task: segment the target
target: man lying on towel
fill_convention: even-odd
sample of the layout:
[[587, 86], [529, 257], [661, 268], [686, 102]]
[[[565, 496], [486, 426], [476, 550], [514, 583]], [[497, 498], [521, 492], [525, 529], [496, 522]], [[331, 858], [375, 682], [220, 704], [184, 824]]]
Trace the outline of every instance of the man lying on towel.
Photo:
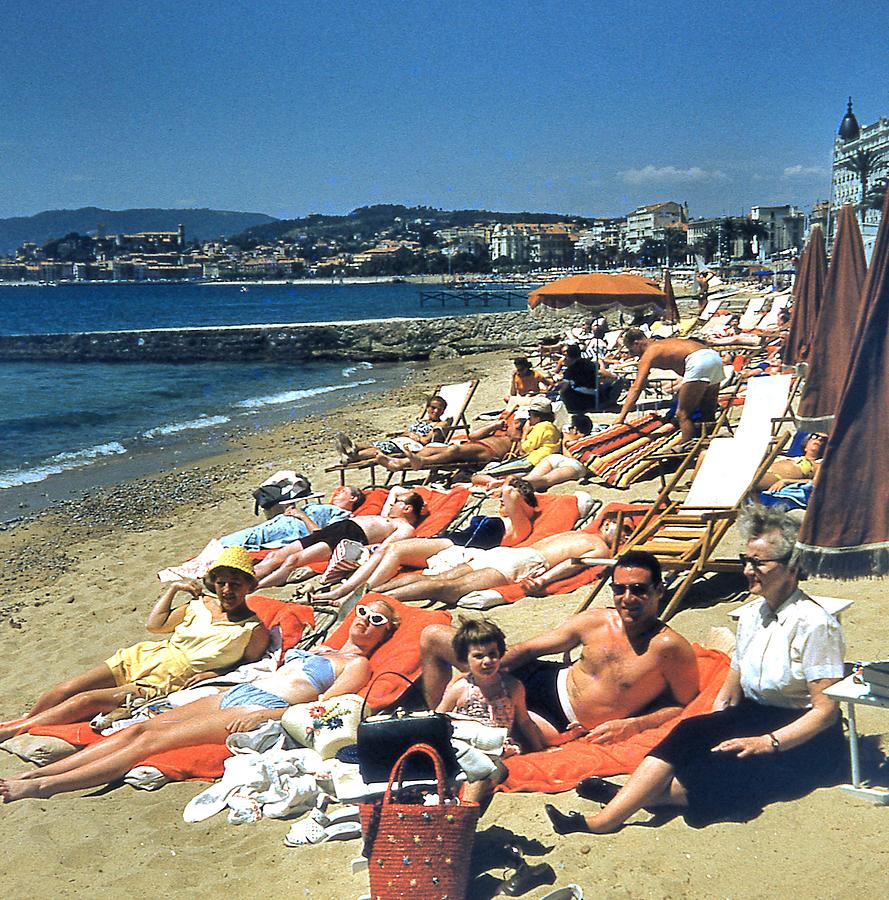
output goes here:
[[[503, 657], [503, 667], [525, 685], [528, 708], [546, 739], [571, 729], [601, 743], [623, 740], [633, 734], [657, 726], [672, 717], [697, 696], [699, 689], [697, 663], [690, 643], [656, 617], [664, 591], [660, 565], [654, 556], [644, 551], [629, 551], [618, 558], [612, 580], [615, 608], [586, 610], [542, 635], [512, 646]], [[432, 625], [424, 629], [421, 639], [424, 695], [430, 708], [437, 706], [457, 664], [451, 644], [454, 632], [450, 626]], [[581, 656], [570, 664], [539, 659], [543, 656], [569, 651], [581, 646]]]
[[545, 537], [527, 547], [497, 547], [487, 550], [457, 546], [451, 546], [429, 557], [424, 571], [400, 576], [374, 589], [379, 592], [404, 601], [424, 599], [454, 605], [466, 594], [498, 587], [515, 582], [526, 588], [529, 594], [542, 594], [547, 584], [572, 576], [592, 564], [592, 560], [611, 557], [615, 521], [610, 519], [603, 524], [602, 533], [592, 534], [580, 531], [571, 531]]
[[408, 491], [396, 497], [387, 515], [360, 515], [333, 523], [317, 530], [305, 537], [271, 553], [254, 567], [259, 587], [280, 586], [286, 584], [288, 576], [299, 567], [330, 558], [335, 547], [341, 540], [352, 540], [364, 545], [377, 544], [386, 545], [392, 542], [413, 536], [423, 510], [423, 499], [417, 492]]
[[295, 502], [287, 507], [284, 512], [261, 523], [224, 536], [219, 539], [222, 546], [240, 546], [252, 551], [277, 548], [302, 539], [324, 527], [351, 517], [356, 509], [365, 501], [364, 493], [358, 488], [346, 485], [335, 488], [328, 503], [308, 503], [302, 506]]

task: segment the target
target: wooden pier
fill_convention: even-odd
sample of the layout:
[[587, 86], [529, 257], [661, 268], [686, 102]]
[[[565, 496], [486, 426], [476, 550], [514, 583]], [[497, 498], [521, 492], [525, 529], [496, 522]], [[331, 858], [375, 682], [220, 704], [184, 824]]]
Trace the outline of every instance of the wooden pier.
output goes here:
[[422, 307], [430, 303], [439, 303], [443, 307], [448, 305], [462, 303], [466, 307], [473, 305], [488, 307], [492, 305], [503, 304], [510, 309], [514, 303], [519, 307], [527, 306], [528, 298], [528, 289], [471, 287], [461, 288], [430, 290], [423, 290], [419, 291], [420, 306]]

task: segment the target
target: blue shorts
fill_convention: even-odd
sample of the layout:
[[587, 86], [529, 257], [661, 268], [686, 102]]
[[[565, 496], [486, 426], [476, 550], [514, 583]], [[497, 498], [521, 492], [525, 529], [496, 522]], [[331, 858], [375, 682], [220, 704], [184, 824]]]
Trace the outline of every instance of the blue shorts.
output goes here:
[[320, 695], [332, 686], [336, 678], [336, 671], [330, 659], [322, 655], [297, 648], [292, 648], [284, 654], [284, 665], [297, 660], [301, 661], [303, 673], [306, 679], [317, 691]]
[[249, 706], [257, 706], [267, 709], [275, 709], [289, 707], [289, 703], [273, 693], [262, 689], [252, 684], [247, 683], [238, 685], [228, 690], [221, 698], [219, 708], [224, 709]]

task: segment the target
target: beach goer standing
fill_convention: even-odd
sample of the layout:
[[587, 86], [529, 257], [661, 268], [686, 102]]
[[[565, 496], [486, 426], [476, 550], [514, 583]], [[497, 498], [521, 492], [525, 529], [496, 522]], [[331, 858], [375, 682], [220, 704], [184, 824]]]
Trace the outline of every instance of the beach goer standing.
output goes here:
[[630, 354], [639, 358], [637, 375], [627, 394], [615, 424], [622, 424], [637, 401], [653, 368], [671, 369], [681, 376], [676, 416], [684, 442], [692, 440], [697, 432], [692, 416], [699, 409], [704, 421], [712, 421], [716, 416], [719, 388], [725, 373], [720, 354], [700, 341], [682, 338], [650, 339], [640, 329], [630, 328], [624, 334], [624, 344]]

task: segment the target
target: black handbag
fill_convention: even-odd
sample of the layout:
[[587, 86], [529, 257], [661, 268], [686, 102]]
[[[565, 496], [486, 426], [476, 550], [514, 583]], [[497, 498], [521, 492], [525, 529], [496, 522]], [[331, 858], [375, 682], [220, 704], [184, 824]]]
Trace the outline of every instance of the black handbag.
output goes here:
[[[357, 752], [360, 775], [366, 784], [387, 782], [395, 764], [407, 749], [418, 743], [427, 744], [435, 749], [443, 762], [446, 776], [454, 778], [460, 770], [451, 741], [452, 723], [447, 715], [430, 711], [408, 712], [399, 708], [394, 713], [370, 716], [359, 723], [357, 735]], [[408, 761], [404, 776], [406, 780], [429, 780], [435, 778], [435, 771], [429, 756], [415, 753]], [[411, 680], [402, 675], [405, 681], [412, 685]], [[401, 673], [380, 673], [394, 675]]]

